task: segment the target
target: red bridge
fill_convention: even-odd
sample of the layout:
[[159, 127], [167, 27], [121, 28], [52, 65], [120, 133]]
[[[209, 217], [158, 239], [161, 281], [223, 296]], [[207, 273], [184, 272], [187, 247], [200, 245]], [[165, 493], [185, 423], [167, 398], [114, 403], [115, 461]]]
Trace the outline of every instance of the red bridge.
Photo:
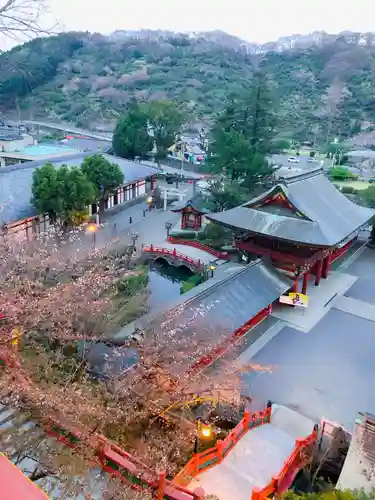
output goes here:
[[152, 260], [163, 259], [169, 264], [175, 267], [187, 266], [193, 273], [199, 272], [199, 273], [203, 274], [205, 270], [205, 265], [207, 265], [212, 258], [212, 256], [206, 257], [208, 256], [203, 255], [203, 251], [199, 250], [197, 251], [202, 252], [202, 260], [199, 258], [194, 258], [187, 255], [179, 251], [172, 247], [172, 248], [151, 245], [143, 247], [143, 252], [149, 254]]

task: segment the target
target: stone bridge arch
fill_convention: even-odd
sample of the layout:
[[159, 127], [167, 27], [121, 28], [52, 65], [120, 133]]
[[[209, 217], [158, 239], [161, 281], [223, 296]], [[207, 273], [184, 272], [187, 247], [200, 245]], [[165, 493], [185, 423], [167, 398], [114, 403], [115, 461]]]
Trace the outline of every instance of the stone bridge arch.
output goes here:
[[164, 260], [166, 262], [170, 265], [177, 268], [182, 266], [187, 268], [193, 273], [199, 273], [203, 274], [205, 269], [204, 264], [200, 261], [187, 256], [182, 253], [178, 251], [160, 247], [155, 247], [151, 245], [143, 248], [143, 251], [147, 256], [150, 261]]

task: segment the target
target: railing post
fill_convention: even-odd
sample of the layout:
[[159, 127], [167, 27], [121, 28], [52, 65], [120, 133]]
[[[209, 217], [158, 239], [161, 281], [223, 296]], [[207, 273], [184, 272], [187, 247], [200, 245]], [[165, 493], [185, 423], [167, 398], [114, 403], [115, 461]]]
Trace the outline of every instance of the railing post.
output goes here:
[[255, 486], [252, 489], [251, 500], [261, 500], [261, 489], [259, 487]]
[[158, 481], [157, 500], [163, 500], [164, 498], [165, 487], [166, 481], [166, 473], [167, 472], [163, 471], [159, 473]]
[[150, 252], [153, 252], [153, 244], [151, 244], [150, 247]]
[[218, 463], [221, 463], [223, 459], [223, 442], [222, 440], [218, 440], [216, 444], [217, 450], [218, 459]]
[[247, 429], [249, 428], [250, 414], [249, 410], [245, 409], [244, 414], [243, 421], [243, 425], [245, 429]]
[[204, 500], [205, 494], [205, 492], [203, 488], [199, 487], [194, 490], [193, 495], [194, 500]]
[[270, 400], [268, 400], [267, 405], [267, 410], [266, 408], [267, 416], [267, 423], [270, 423], [271, 419], [272, 409], [272, 401]]
[[174, 256], [176, 256], [176, 248], [174, 248], [173, 253]]

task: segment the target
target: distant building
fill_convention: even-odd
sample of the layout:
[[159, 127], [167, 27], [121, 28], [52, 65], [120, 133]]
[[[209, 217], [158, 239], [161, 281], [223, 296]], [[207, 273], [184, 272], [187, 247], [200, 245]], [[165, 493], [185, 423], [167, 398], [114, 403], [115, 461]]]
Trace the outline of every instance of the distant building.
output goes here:
[[[45, 158], [1, 168], [0, 173], [0, 236], [15, 236], [19, 239], [31, 239], [47, 229], [49, 222], [49, 218], [37, 213], [31, 202], [32, 175], [35, 169], [45, 164]], [[155, 186], [155, 176], [159, 171], [158, 169], [113, 156], [102, 154], [108, 161], [118, 164], [124, 174], [125, 183], [109, 196], [106, 202], [106, 211], [119, 205], [123, 205], [140, 197], [153, 190]], [[93, 152], [78, 152], [75, 149], [74, 154], [65, 154], [48, 160], [57, 168], [64, 164], [80, 167], [85, 157], [90, 156]], [[89, 207], [90, 216], [97, 212], [97, 205]]]
[[42, 160], [46, 162], [58, 157], [73, 155], [77, 154], [77, 149], [61, 145], [41, 144], [35, 144], [32, 136], [27, 135], [11, 136], [5, 137], [0, 135], [0, 167], [4, 167], [35, 160]]
[[347, 155], [349, 164], [355, 165], [360, 164], [368, 160], [375, 165], [375, 151], [373, 150], [354, 150], [356, 151], [351, 151], [345, 154], [346, 157]]
[[171, 146], [168, 150], [170, 157], [175, 159], [182, 160], [182, 159], [187, 162], [196, 164], [203, 163], [206, 158], [206, 152], [200, 147], [198, 138], [182, 138]]

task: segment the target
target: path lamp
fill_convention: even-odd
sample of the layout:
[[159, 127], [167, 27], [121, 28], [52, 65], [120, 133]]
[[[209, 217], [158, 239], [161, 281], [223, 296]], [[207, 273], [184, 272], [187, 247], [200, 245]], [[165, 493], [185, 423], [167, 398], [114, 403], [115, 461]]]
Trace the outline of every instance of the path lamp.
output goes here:
[[151, 211], [153, 202], [153, 198], [154, 197], [150, 196], [146, 199], [146, 202], [148, 206], [148, 210]]
[[211, 278], [215, 277], [214, 276], [214, 272], [216, 268], [212, 263], [209, 267], [209, 269], [211, 272]]
[[167, 238], [169, 237], [170, 231], [172, 227], [172, 223], [171, 222], [167, 222], [165, 223], [165, 227], [167, 234]]
[[138, 234], [140, 233], [131, 233], [132, 244], [134, 252], [136, 249], [136, 242], [140, 235]]
[[199, 444], [199, 439], [207, 439], [205, 440], [211, 439], [213, 435], [213, 431], [211, 427], [207, 424], [203, 424], [200, 420], [197, 420], [196, 425], [196, 432], [194, 446], [194, 454], [198, 454]]
[[89, 223], [87, 227], [87, 232], [92, 234], [92, 244], [95, 249], [96, 246], [96, 232], [98, 228], [98, 226], [94, 223]]

